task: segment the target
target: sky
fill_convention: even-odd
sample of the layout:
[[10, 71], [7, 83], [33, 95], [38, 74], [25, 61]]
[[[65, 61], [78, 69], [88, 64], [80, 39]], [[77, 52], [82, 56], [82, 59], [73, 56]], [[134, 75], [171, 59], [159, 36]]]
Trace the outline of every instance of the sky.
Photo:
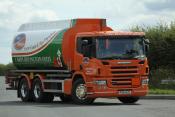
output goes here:
[[107, 25], [111, 27], [115, 30], [128, 30], [132, 27], [138, 25], [150, 26], [155, 25], [161, 22], [171, 23], [170, 22], [175, 20], [175, 0], [0, 0], [0, 63], [7, 64], [12, 61], [11, 58], [11, 47], [14, 36], [17, 30], [21, 24], [28, 22], [34, 22], [49, 21], [66, 19], [79, 18], [107, 18]]

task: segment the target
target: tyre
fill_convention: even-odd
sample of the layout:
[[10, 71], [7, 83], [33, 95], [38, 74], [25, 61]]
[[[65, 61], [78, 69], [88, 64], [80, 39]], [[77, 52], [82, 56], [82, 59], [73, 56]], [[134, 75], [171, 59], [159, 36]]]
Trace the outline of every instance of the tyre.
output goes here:
[[63, 95], [60, 96], [61, 101], [64, 102], [71, 102], [72, 100], [71, 96], [68, 96], [63, 94]]
[[29, 86], [27, 79], [23, 78], [24, 79], [20, 79], [22, 80], [20, 81], [18, 90], [19, 96], [23, 102], [27, 102], [32, 101], [31, 89], [30, 91]]
[[43, 92], [41, 80], [40, 82], [40, 79], [36, 79], [33, 81], [32, 90], [32, 95], [35, 102], [52, 102], [54, 98], [54, 95], [51, 93], [49, 93]]
[[96, 99], [88, 98], [87, 97], [87, 91], [84, 81], [82, 79], [78, 79], [73, 83], [72, 94], [72, 100], [77, 104], [89, 104], [94, 103], [92, 102]]
[[129, 103], [127, 104], [136, 103], [139, 99], [139, 97], [118, 97], [119, 100], [123, 103]]

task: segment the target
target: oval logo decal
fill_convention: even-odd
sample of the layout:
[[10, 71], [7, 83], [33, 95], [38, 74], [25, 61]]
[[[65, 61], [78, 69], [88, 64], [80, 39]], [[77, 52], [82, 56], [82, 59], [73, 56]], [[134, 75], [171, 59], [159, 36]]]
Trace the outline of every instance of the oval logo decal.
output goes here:
[[23, 32], [22, 34], [17, 35], [14, 40], [14, 45], [15, 49], [19, 50], [23, 48], [25, 44], [26, 40], [26, 36]]

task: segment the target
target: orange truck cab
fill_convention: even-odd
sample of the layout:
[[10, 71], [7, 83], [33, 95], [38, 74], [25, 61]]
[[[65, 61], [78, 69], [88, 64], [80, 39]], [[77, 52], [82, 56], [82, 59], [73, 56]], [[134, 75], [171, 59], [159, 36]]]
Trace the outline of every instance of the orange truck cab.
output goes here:
[[[27, 50], [28, 53], [24, 53], [21, 49], [31, 49], [24, 46], [28, 36], [28, 34], [32, 40], [32, 35], [37, 35], [30, 33], [24, 31], [34, 30], [28, 27], [32, 25], [26, 25], [21, 28], [22, 32], [17, 37], [15, 43], [15, 47], [18, 47], [12, 54], [14, 62], [18, 70], [10, 70], [6, 76], [6, 83], [10, 86], [7, 88], [16, 89], [18, 92], [18, 96], [24, 101], [48, 102], [53, 100], [54, 96], [59, 96], [62, 101], [73, 101], [79, 104], [88, 104], [93, 102], [96, 98], [113, 97], [118, 97], [119, 100], [124, 103], [136, 103], [140, 97], [146, 95], [148, 91], [148, 79], [149, 69], [146, 55], [149, 47], [149, 41], [145, 37], [144, 32], [128, 32], [114, 31], [109, 27], [106, 26], [106, 19], [72, 19], [70, 25], [65, 25], [70, 27], [63, 31], [65, 32], [57, 33], [53, 32], [49, 34], [49, 39], [45, 38], [44, 40], [49, 40], [48, 43], [43, 42], [43, 46], [39, 47], [32, 51]], [[54, 59], [54, 54], [50, 55], [57, 46], [60, 46], [59, 59]], [[38, 61], [41, 60], [47, 62], [53, 59], [53, 62], [45, 64]], [[35, 58], [38, 56], [46, 57], [46, 55], [52, 57], [50, 58], [39, 58]], [[54, 29], [48, 31], [49, 23], [47, 23], [46, 32], [52, 31]], [[65, 23], [59, 23], [55, 26], [63, 26]], [[55, 35], [61, 35], [60, 40], [56, 41], [58, 36]], [[45, 53], [34, 53], [39, 50], [40, 52], [45, 51]], [[50, 41], [51, 37], [55, 38], [55, 41]], [[29, 64], [24, 62], [28, 61], [34, 62]], [[42, 31], [44, 26], [40, 24]], [[51, 46], [48, 52], [47, 47]], [[40, 49], [46, 45], [46, 48]], [[53, 49], [51, 44], [53, 44]], [[41, 67], [39, 67], [41, 63]]]

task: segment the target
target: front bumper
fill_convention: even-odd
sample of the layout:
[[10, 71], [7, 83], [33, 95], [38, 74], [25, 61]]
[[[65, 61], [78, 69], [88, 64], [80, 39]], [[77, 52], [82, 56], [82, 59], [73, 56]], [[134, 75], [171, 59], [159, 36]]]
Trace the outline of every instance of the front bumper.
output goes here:
[[[86, 87], [87, 85], [87, 96], [90, 98], [106, 97], [127, 97], [132, 96], [141, 97], [147, 95], [148, 91], [148, 85], [141, 85], [137, 87], [122, 87], [124, 88], [120, 87], [121, 88], [114, 87], [110, 87], [107, 85], [95, 85], [94, 82], [87, 82]], [[121, 91], [128, 92], [130, 93], [121, 93]]]

